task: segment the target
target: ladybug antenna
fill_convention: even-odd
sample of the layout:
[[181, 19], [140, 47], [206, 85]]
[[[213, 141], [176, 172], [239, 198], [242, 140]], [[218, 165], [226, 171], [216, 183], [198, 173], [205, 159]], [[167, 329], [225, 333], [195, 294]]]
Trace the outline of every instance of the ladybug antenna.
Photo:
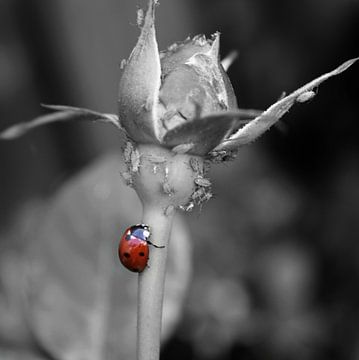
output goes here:
[[148, 240], [147, 239], [147, 243], [150, 245], [154, 246], [156, 248], [165, 248], [165, 246], [160, 246], [155, 244]]

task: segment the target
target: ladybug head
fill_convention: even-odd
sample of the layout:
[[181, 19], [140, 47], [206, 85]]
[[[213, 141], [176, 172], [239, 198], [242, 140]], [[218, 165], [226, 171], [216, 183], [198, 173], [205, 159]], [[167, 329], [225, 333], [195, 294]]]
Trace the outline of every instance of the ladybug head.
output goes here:
[[136, 226], [143, 229], [143, 230], [147, 230], [150, 231], [150, 226], [146, 224], [137, 224]]
[[147, 240], [150, 236], [151, 235], [150, 228], [148, 225], [144, 224], [138, 224], [134, 226], [133, 226], [131, 230], [132, 234], [137, 237], [143, 240]]

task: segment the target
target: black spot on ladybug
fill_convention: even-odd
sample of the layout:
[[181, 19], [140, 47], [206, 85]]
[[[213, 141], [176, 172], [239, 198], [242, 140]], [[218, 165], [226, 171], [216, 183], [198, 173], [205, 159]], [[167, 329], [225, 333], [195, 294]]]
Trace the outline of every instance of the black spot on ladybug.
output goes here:
[[144, 256], [145, 256], [144, 252], [139, 252], [139, 256], [143, 257]]
[[125, 239], [128, 240], [132, 239], [131, 238], [131, 236], [130, 235], [126, 235]]
[[126, 258], [130, 258], [130, 254], [127, 252], [126, 252], [122, 255]]

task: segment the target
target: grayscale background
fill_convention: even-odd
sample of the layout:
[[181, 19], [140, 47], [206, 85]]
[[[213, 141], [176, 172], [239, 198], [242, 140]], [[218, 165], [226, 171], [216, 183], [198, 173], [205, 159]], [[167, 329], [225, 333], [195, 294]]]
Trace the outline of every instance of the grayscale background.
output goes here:
[[[313, 101], [293, 107], [280, 123], [255, 143], [243, 149], [234, 162], [216, 166], [211, 171], [215, 197], [201, 209], [185, 216], [172, 238], [164, 326], [164, 340], [161, 359], [214, 360], [269, 360], [359, 360], [359, 119], [358, 114], [359, 64], [321, 85]], [[117, 260], [117, 242], [124, 228], [141, 220], [141, 211], [137, 199], [121, 182], [121, 137], [112, 127], [101, 124], [70, 123], [52, 125], [37, 129], [17, 140], [0, 143], [0, 359], [134, 359], [136, 275], [125, 272]], [[132, 0], [0, 0], [0, 130], [18, 122], [27, 121], [45, 112], [39, 103], [72, 105], [109, 113], [117, 113], [117, 86], [121, 74], [119, 63], [128, 57], [137, 40], [136, 9], [146, 3]], [[351, 58], [358, 56], [359, 2], [355, 0], [262, 1], [258, 0], [162, 0], [157, 12], [156, 26], [160, 49], [200, 33], [221, 32], [221, 55], [237, 49], [240, 55], [228, 72], [241, 108], [264, 109], [278, 99], [283, 91], [289, 92]]]

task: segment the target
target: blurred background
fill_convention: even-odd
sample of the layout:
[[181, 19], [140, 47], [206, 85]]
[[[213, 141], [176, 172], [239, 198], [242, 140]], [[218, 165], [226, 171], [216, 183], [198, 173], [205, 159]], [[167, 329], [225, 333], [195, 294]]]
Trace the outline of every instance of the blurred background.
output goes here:
[[[358, 122], [359, 66], [355, 66], [320, 86], [313, 101], [293, 107], [278, 127], [272, 129], [258, 141], [242, 150], [234, 162], [214, 167], [211, 172], [216, 197], [202, 208], [185, 217], [174, 234], [171, 253], [181, 254], [170, 258], [162, 359], [226, 360], [235, 359], [350, 359], [359, 360], [359, 160]], [[134, 342], [136, 277], [120, 269], [115, 255], [118, 237], [124, 227], [140, 220], [140, 207], [134, 194], [121, 183], [120, 135], [111, 127], [100, 124], [53, 124], [37, 129], [16, 141], [0, 143], [0, 359], [132, 359]], [[19, 122], [29, 120], [43, 113], [39, 103], [72, 105], [109, 113], [117, 113], [116, 102], [121, 60], [128, 57], [137, 40], [136, 9], [145, 6], [145, 1], [121, 0], [58, 0], [46, 1], [0, 0], [0, 130]], [[241, 108], [264, 109], [281, 96], [358, 55], [359, 2], [355, 0], [304, 0], [300, 2], [247, 0], [162, 0], [157, 12], [157, 32], [160, 49], [195, 34], [221, 32], [221, 52], [223, 57], [235, 48], [240, 56], [228, 71]]]

